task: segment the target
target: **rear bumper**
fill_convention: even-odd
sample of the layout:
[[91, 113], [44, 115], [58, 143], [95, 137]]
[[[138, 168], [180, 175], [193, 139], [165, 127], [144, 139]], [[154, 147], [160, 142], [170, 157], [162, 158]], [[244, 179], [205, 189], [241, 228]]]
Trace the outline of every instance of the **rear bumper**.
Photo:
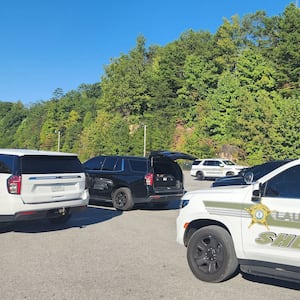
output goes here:
[[182, 191], [181, 193], [171, 194], [166, 195], [162, 194], [158, 194], [150, 195], [147, 200], [147, 202], [152, 203], [157, 203], [166, 202], [182, 200], [181, 199], [184, 193]]
[[54, 217], [66, 214], [67, 213], [75, 213], [83, 210], [88, 206], [86, 205], [82, 206], [74, 207], [61, 207], [53, 209], [39, 210], [34, 210], [18, 212], [13, 215], [0, 215], [0, 222], [7, 222], [22, 221], [29, 220], [46, 219], [50, 217]]

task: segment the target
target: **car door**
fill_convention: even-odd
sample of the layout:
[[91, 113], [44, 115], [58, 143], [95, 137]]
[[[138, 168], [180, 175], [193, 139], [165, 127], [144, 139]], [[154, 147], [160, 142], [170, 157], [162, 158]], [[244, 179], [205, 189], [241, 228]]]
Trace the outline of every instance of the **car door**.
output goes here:
[[91, 198], [97, 198], [104, 199], [108, 197], [108, 183], [107, 179], [103, 176], [102, 175], [102, 169], [105, 161], [107, 157], [105, 156], [97, 156], [84, 163], [84, 166], [88, 175], [89, 179], [89, 191]]
[[246, 206], [243, 213], [245, 217], [242, 220], [242, 236], [244, 253], [247, 259], [260, 260], [271, 262], [296, 266], [300, 266], [300, 165], [295, 165], [272, 177], [261, 185], [262, 197], [257, 198], [261, 201], [255, 202], [249, 202]]
[[203, 162], [204, 173], [206, 177], [211, 177], [216, 178], [214, 177], [219, 177], [223, 176], [223, 167], [224, 167], [222, 163], [218, 160], [207, 160]]

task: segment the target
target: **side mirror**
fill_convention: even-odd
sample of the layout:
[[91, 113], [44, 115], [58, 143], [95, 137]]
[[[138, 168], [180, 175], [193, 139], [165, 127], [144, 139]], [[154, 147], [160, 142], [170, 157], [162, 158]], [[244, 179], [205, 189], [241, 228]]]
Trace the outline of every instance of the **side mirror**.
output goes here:
[[253, 172], [246, 172], [244, 176], [244, 180], [246, 184], [251, 184], [253, 181], [254, 176]]
[[262, 185], [260, 182], [258, 189], [253, 190], [252, 197], [251, 201], [252, 200], [254, 202], [260, 202], [262, 195]]

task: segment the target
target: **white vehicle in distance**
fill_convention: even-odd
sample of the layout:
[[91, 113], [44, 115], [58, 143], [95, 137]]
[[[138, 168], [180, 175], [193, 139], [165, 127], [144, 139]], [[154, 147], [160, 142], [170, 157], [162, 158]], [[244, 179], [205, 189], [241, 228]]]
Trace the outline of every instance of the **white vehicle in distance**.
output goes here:
[[73, 212], [80, 210], [87, 207], [89, 200], [89, 195], [86, 177], [83, 167], [76, 154], [57, 152], [20, 149], [0, 149], [0, 225], [20, 220], [42, 219], [44, 218], [55, 224], [59, 224], [67, 222]]
[[203, 179], [210, 178], [215, 179], [220, 177], [237, 175], [240, 171], [248, 167], [246, 166], [238, 165], [231, 161], [232, 160], [217, 158], [213, 158], [215, 159], [196, 159], [193, 163], [190, 171], [190, 175], [196, 177], [200, 180], [205, 180]]

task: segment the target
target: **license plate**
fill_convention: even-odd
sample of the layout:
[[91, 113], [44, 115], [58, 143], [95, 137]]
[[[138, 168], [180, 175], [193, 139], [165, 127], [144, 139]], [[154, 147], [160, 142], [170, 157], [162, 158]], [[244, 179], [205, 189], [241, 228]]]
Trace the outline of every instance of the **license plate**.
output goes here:
[[54, 185], [52, 186], [52, 190], [53, 192], [57, 192], [64, 191], [64, 186], [60, 184], [56, 185]]

